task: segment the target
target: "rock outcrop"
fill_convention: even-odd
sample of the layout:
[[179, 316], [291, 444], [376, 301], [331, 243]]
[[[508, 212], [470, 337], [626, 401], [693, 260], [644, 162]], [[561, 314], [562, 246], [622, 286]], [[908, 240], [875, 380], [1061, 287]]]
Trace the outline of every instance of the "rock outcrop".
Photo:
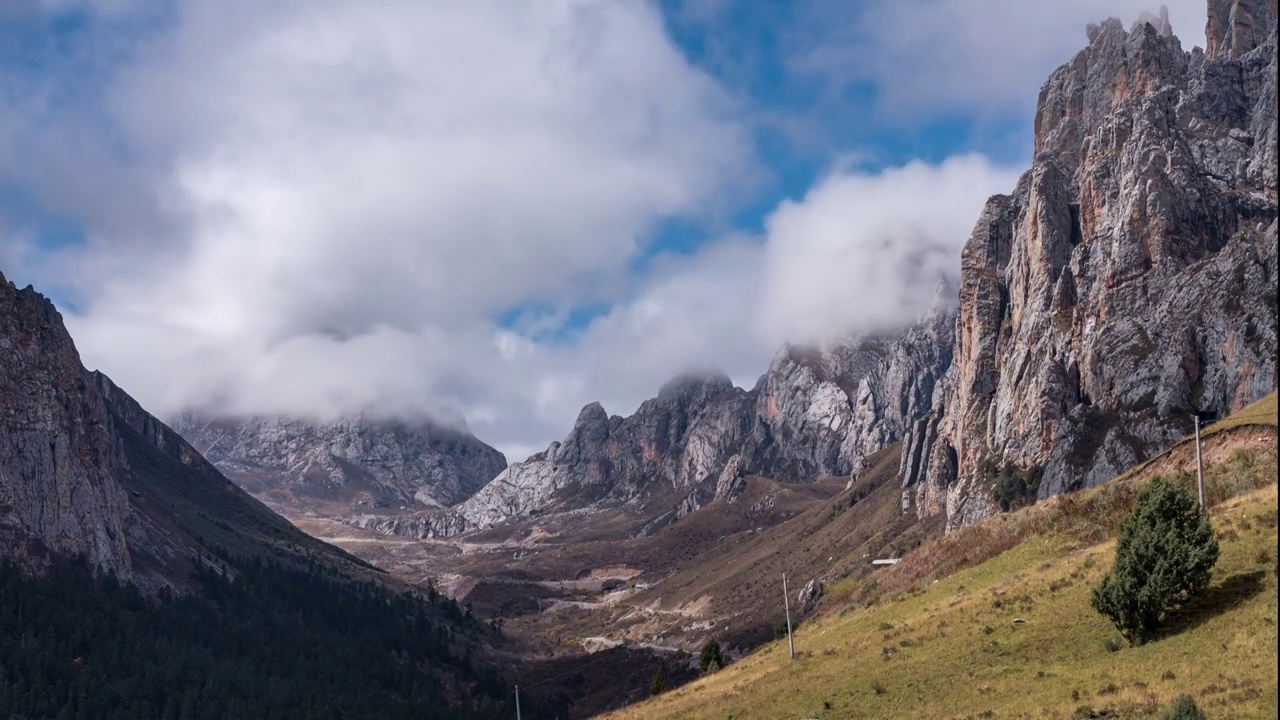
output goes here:
[[949, 528], [981, 520], [997, 510], [993, 481], [1001, 473], [1040, 473], [1039, 498], [1097, 484], [1188, 433], [1194, 415], [1220, 417], [1276, 388], [1276, 8], [1274, 0], [1211, 0], [1207, 51], [1184, 52], [1165, 24], [1140, 22], [1128, 32], [1114, 19], [1088, 29], [1089, 46], [1052, 74], [1040, 93], [1035, 123], [1034, 161], [1011, 194], [991, 197], [963, 251], [954, 361], [927, 415], [916, 420], [905, 440], [903, 462], [904, 504], [922, 514], [946, 513]]
[[901, 439], [913, 419], [930, 411], [935, 386], [950, 365], [954, 315], [946, 306], [947, 285], [939, 286], [935, 308], [923, 320], [900, 331], [857, 338], [822, 351], [786, 347], [776, 358], [757, 387], [756, 419], [753, 431], [750, 471], [779, 479], [799, 481], [858, 473], [865, 457]]
[[506, 468], [505, 456], [465, 431], [427, 422], [380, 421], [361, 417], [322, 424], [287, 418], [209, 419], [189, 414], [176, 419], [173, 426], [225, 474], [256, 497], [288, 512], [312, 510], [335, 516], [353, 512], [378, 514], [452, 506], [468, 498]]
[[598, 402], [584, 406], [565, 441], [552, 443], [548, 449], [510, 467], [457, 509], [471, 526], [486, 527], [507, 519], [598, 504], [621, 505], [659, 489], [692, 490], [710, 478], [713, 482], [750, 431], [752, 396], [736, 386], [723, 374], [680, 376], [662, 388], [657, 397], [643, 403], [630, 417], [609, 416]]
[[341, 564], [348, 561], [340, 552], [306, 536], [232, 484], [179, 435], [154, 417], [101, 373], [86, 370], [55, 306], [31, 287], [20, 290], [0, 275], [0, 554], [36, 571], [54, 556], [82, 556], [95, 571], [108, 573], [151, 592], [163, 587], [184, 588], [194, 565], [216, 545], [246, 554], [327, 556]]
[[812, 579], [805, 585], [797, 595], [796, 614], [797, 618], [803, 618], [813, 611], [822, 597], [825, 589], [823, 583], [816, 579]]
[[[133, 565], [127, 540], [130, 528], [136, 521], [126, 491], [117, 479], [127, 467], [120, 445], [113, 437], [111, 419], [103, 395], [81, 365], [79, 356], [54, 305], [30, 287], [20, 291], [0, 274], [0, 541], [0, 553], [30, 557], [44, 550], [85, 557], [92, 566], [127, 580], [133, 577]], [[44, 547], [26, 547], [31, 541]]]

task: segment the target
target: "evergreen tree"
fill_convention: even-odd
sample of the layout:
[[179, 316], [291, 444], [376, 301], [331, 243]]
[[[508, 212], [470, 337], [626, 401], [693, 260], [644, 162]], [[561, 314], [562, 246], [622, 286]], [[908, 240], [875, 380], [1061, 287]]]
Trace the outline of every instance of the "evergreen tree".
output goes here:
[[724, 660], [722, 655], [721, 648], [717, 640], [711, 638], [703, 647], [701, 651], [699, 664], [703, 673], [707, 674], [715, 672], [724, 666]]
[[1177, 697], [1171, 707], [1163, 716], [1163, 720], [1206, 720], [1206, 715], [1197, 705], [1189, 695], [1184, 694]]
[[[490, 708], [510, 691], [496, 672], [462, 662], [463, 650], [488, 632], [479, 622], [464, 622], [452, 600], [453, 614], [421, 598], [340, 577], [331, 570], [215, 555], [237, 571], [234, 582], [206, 566], [195, 572], [193, 592], [144, 597], [133, 584], [122, 584], [110, 576], [96, 577], [83, 561], [54, 563], [43, 576], [28, 576], [10, 562], [0, 562], [0, 718], [47, 718], [156, 720], [385, 718], [389, 720], [475, 717], [479, 708]], [[568, 700], [558, 698], [552, 705], [530, 696], [530, 713], [548, 717], [564, 716]]]
[[666, 688], [666, 674], [665, 665], [660, 665], [651, 684], [650, 692], [651, 696], [656, 696], [662, 693]]
[[1113, 570], [1094, 590], [1091, 603], [1097, 611], [1108, 617], [1132, 644], [1140, 644], [1151, 638], [1169, 613], [1209, 585], [1211, 570], [1218, 558], [1219, 550], [1207, 514], [1200, 512], [1196, 498], [1180, 484], [1161, 478], [1152, 482], [1140, 495], [1133, 511], [1121, 525]]

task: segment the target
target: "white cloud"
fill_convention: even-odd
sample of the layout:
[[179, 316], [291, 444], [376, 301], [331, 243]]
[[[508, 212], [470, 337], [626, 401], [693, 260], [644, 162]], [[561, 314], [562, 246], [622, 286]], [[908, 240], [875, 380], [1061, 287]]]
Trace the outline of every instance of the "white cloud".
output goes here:
[[[119, 2], [93, 21], [104, 35], [63, 54], [41, 49], [41, 72], [3, 80], [5, 146], [28, 149], [0, 159], [0, 175], [24, 184], [46, 207], [84, 221], [86, 245], [33, 255], [8, 236], [3, 257], [42, 286], [68, 285], [84, 311], [67, 319], [88, 365], [100, 367], [159, 414], [205, 404], [231, 411], [331, 416], [356, 411], [466, 418], [479, 434], [515, 455], [562, 434], [582, 403], [599, 398], [625, 413], [687, 362], [719, 365], [745, 320], [712, 309], [719, 270], [745, 254], [716, 247], [694, 257], [657, 262], [644, 282], [630, 270], [647, 236], [663, 218], [715, 215], [753, 178], [754, 163], [741, 114], [712, 79], [688, 65], [666, 35], [657, 9], [647, 4], [569, 0], [539, 3], [362, 1], [182, 2], [131, 16], [132, 2]], [[519, 305], [557, 307], [624, 300], [567, 346], [532, 342], [495, 327], [492, 318]], [[27, 11], [85, 11], [82, 3], [59, 0]], [[10, 101], [28, 90], [43, 98], [32, 106]], [[123, 44], [121, 28], [143, 42]]]
[[957, 279], [960, 251], [986, 199], [992, 194], [1012, 191], [1018, 172], [996, 166], [980, 155], [952, 157], [938, 166], [916, 161], [877, 173], [838, 171], [815, 186], [800, 203], [784, 202], [768, 220], [768, 243], [762, 309], [766, 332], [778, 341], [827, 342], [854, 332], [890, 328], [915, 320], [932, 302], [939, 278]]
[[[126, 52], [115, 37], [107, 59], [90, 54], [61, 60], [36, 112], [1, 97], [0, 130], [18, 154], [0, 158], [0, 174], [17, 179], [48, 205], [84, 221], [86, 246], [37, 255], [6, 238], [0, 260], [13, 261], [38, 284], [70, 287], [83, 313], [66, 318], [88, 365], [101, 368], [158, 414], [204, 404], [230, 411], [331, 416], [358, 411], [464, 418], [474, 432], [516, 460], [562, 436], [583, 404], [598, 399], [612, 413], [627, 414], [671, 376], [689, 367], [718, 367], [742, 385], [752, 384], [781, 340], [819, 340], [912, 319], [940, 276], [957, 271], [958, 253], [987, 194], [1012, 189], [1014, 175], [973, 156], [870, 173], [847, 167], [832, 172], [799, 201], [783, 203], [768, 220], [764, 238], [728, 236], [689, 255], [660, 256], [639, 275], [632, 268], [646, 236], [665, 217], [714, 215], [755, 178], [744, 115], [712, 79], [690, 67], [667, 37], [656, 9], [646, 4], [560, 0], [532, 3], [311, 0], [177, 2], [171, 24], [139, 24], [161, 31]], [[567, 309], [594, 302], [611, 308], [565, 340], [542, 336], [563, 326]], [[515, 307], [541, 307], [513, 332], [492, 320]], [[124, 1], [114, 22], [133, 23]], [[32, 89], [31, 77], [0, 89]]]
[[[792, 58], [797, 67], [830, 76], [838, 87], [851, 80], [876, 82], [878, 112], [907, 122], [942, 112], [993, 115], [1015, 109], [1029, 113], [1038, 89], [1055, 67], [1064, 63], [1087, 44], [1085, 27], [1118, 16], [1127, 27], [1145, 11], [1157, 11], [1159, 0], [1072, 0], [1068, 2], [1029, 2], [1025, 0], [896, 0], [876, 3], [815, 2]], [[1166, 3], [1172, 27], [1186, 51], [1205, 44], [1206, 0], [1174, 0]]]
[[752, 239], [731, 239], [714, 245], [695, 256], [659, 260], [649, 281], [634, 297], [588, 325], [570, 345], [539, 343], [483, 323], [446, 329], [436, 326], [406, 330], [382, 325], [346, 339], [299, 333], [281, 342], [225, 342], [205, 332], [164, 325], [150, 317], [68, 316], [69, 326], [90, 363], [106, 357], [114, 378], [159, 413], [192, 405], [213, 405], [227, 412], [282, 413], [332, 417], [358, 409], [394, 415], [427, 412], [439, 418], [462, 418], [479, 436], [519, 460], [565, 434], [583, 404], [600, 399], [611, 413], [627, 414], [673, 375], [688, 367], [724, 368], [739, 384], [753, 383], [773, 349], [753, 336], [751, 306], [759, 276], [760, 245]]
[[523, 302], [572, 300], [590, 278], [600, 287], [623, 270], [657, 217], [696, 212], [743, 169], [748, 149], [713, 82], [689, 68], [665, 36], [656, 13], [643, 6], [619, 3], [482, 3], [330, 2], [190, 3], [179, 28], [143, 53], [111, 99], [131, 138], [165, 160], [164, 188], [189, 227], [184, 257], [157, 283], [153, 267], [98, 302], [119, 312], [155, 314], [179, 326], [279, 337], [334, 328], [352, 334], [382, 323], [409, 330], [422, 323], [463, 324]]

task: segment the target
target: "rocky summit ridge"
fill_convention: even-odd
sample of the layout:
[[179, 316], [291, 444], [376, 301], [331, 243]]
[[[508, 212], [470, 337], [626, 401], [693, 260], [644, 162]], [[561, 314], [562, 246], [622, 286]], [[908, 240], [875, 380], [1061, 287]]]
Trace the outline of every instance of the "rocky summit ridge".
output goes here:
[[475, 495], [449, 512], [429, 514], [409, 529], [409, 534], [428, 536], [446, 535], [553, 512], [606, 508], [631, 509], [649, 518], [645, 532], [676, 520], [718, 497], [733, 497], [746, 475], [764, 475], [796, 483], [859, 472], [867, 456], [902, 437], [913, 417], [930, 410], [935, 385], [950, 363], [950, 340], [955, 315], [943, 304], [906, 329], [861, 337], [823, 349], [783, 347], [754, 388], [744, 391], [720, 373], [688, 374], [675, 378], [629, 417], [610, 416], [597, 402], [584, 407], [567, 437], [524, 461], [513, 464]]
[[354, 512], [389, 514], [405, 510], [448, 507], [465, 500], [504, 470], [508, 463], [502, 453], [475, 438], [469, 431], [426, 420], [404, 421], [357, 417], [324, 422], [285, 417], [213, 418], [187, 412], [174, 420], [174, 428], [235, 482], [265, 502], [286, 512], [313, 511], [336, 516]]

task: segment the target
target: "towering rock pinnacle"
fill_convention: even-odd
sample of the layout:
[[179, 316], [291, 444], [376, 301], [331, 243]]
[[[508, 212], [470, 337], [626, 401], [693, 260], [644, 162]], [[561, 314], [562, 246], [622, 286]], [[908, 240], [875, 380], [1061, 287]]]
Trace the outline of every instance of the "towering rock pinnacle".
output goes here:
[[1266, 43], [1268, 38], [1274, 34], [1277, 18], [1277, 0], [1210, 0], [1206, 29], [1206, 53], [1211, 60], [1238, 60], [1256, 48]]
[[1138, 22], [1128, 33], [1116, 19], [1088, 28], [1089, 46], [1053, 73], [1041, 90], [1035, 120], [1034, 161], [1011, 194], [991, 197], [963, 251], [954, 361], [931, 414], [912, 426], [903, 463], [904, 502], [924, 515], [946, 511], [949, 526], [971, 523], [993, 514], [992, 477], [996, 468], [1043, 469], [1040, 497], [1102, 482], [1189, 432], [1192, 413], [1220, 416], [1273, 390], [1276, 385], [1276, 2], [1212, 0], [1208, 14], [1209, 50], [1185, 52], [1160, 20]]

